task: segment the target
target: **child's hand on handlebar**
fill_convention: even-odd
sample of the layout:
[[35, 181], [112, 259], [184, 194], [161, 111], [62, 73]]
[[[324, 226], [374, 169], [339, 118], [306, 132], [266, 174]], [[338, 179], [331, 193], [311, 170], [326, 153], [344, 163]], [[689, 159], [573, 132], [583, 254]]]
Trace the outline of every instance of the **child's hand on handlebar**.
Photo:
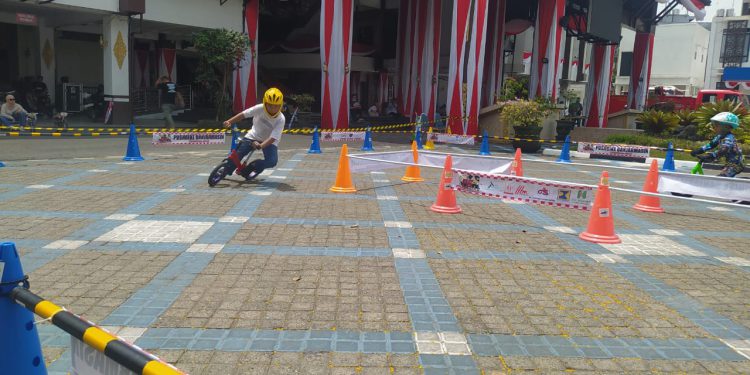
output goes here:
[[231, 127], [232, 123], [228, 120], [223, 122], [223, 127], [228, 129], [229, 128]]

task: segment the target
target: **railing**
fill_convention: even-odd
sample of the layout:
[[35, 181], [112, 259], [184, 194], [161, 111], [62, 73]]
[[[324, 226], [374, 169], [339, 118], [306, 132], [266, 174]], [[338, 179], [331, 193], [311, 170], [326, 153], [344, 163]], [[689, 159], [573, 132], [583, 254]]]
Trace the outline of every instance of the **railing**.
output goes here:
[[[131, 91], [130, 98], [131, 107], [134, 114], [138, 115], [161, 112], [161, 106], [159, 89], [155, 88], [144, 88]], [[176, 88], [177, 92], [182, 96], [185, 106], [176, 109], [193, 109], [193, 104], [192, 85], [181, 85]]]

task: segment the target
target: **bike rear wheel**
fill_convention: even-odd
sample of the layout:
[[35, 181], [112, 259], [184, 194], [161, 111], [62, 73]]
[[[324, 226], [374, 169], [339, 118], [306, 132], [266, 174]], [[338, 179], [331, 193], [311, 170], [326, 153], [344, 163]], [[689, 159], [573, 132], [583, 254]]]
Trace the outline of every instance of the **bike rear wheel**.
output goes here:
[[208, 184], [211, 188], [214, 186], [228, 175], [228, 171], [230, 167], [228, 162], [226, 160], [215, 167], [208, 177]]

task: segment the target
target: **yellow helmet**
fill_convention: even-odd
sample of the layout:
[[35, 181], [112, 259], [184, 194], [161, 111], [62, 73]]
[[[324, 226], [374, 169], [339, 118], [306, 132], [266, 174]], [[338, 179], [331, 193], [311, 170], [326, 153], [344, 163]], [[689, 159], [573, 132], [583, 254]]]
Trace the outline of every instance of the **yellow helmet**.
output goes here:
[[278, 89], [274, 87], [267, 89], [263, 98], [264, 108], [268, 114], [268, 115], [272, 117], [276, 117], [280, 111], [280, 110], [274, 114], [268, 112], [266, 105], [283, 105], [283, 96], [282, 92]]

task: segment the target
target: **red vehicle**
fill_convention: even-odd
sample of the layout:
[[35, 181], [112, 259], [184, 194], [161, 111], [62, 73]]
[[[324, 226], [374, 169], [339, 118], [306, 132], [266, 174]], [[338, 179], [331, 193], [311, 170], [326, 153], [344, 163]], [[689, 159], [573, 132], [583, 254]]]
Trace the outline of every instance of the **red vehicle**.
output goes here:
[[[687, 109], [693, 110], [697, 109], [705, 103], [725, 100], [738, 101], [746, 107], [750, 108], [747, 97], [739, 91], [729, 90], [700, 90], [697, 97], [670, 95], [659, 95], [649, 96], [647, 100], [647, 108], [651, 108], [666, 103], [674, 103], [676, 110]], [[627, 95], [612, 95], [610, 99], [609, 114], [616, 113], [626, 108], [628, 99]]]

